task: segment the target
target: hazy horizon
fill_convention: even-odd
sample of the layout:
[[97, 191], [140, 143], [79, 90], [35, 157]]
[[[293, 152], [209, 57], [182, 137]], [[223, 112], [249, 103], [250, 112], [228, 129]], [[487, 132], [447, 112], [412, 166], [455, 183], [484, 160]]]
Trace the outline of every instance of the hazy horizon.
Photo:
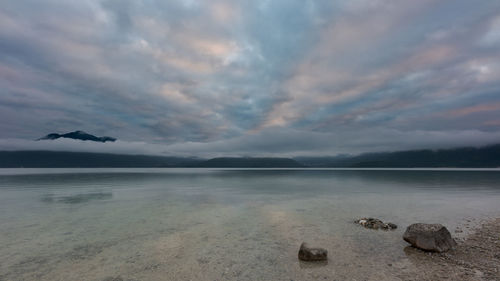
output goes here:
[[276, 158], [327, 157], [353, 157], [373, 153], [385, 153], [426, 150], [449, 150], [472, 147], [481, 148], [500, 144], [498, 143], [492, 143], [481, 145], [468, 145], [445, 147], [436, 147], [432, 148], [426, 147], [418, 147], [405, 149], [385, 150], [374, 150], [362, 151], [355, 153], [346, 153], [328, 154], [324, 152], [282, 153], [268, 153], [256, 152], [252, 153], [224, 152], [226, 153], [200, 151], [197, 153], [186, 151], [171, 151], [165, 150], [165, 146], [161, 145], [147, 144], [139, 142], [125, 142], [118, 140], [114, 142], [109, 142], [103, 143], [99, 142], [67, 139], [62, 138], [55, 140], [14, 140], [10, 139], [6, 140], [0, 140], [0, 151], [43, 151], [66, 152], [101, 153], [109, 154], [126, 155], [166, 156], [192, 158], [208, 159], [215, 158], [234, 158], [247, 157], [252, 158], [267, 157]]

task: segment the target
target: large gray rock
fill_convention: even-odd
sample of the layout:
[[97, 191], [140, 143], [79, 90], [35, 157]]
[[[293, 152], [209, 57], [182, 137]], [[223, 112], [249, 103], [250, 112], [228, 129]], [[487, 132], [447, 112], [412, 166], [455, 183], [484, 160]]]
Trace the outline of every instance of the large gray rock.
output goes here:
[[298, 258], [303, 261], [322, 261], [327, 260], [327, 255], [328, 253], [326, 249], [320, 248], [310, 248], [308, 244], [304, 242], [304, 243], [301, 244], [298, 254]]
[[440, 224], [432, 224], [416, 223], [408, 226], [403, 236], [403, 239], [410, 244], [415, 247], [426, 251], [439, 252], [444, 252], [449, 250], [456, 246], [456, 242], [454, 240], [451, 236], [450, 232], [444, 226]]

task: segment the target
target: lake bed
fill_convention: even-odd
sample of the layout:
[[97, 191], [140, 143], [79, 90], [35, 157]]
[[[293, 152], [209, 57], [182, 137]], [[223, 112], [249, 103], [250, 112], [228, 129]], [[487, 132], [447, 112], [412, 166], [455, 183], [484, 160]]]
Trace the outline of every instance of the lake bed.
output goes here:
[[[454, 237], [463, 238], [482, 221], [500, 217], [500, 170], [448, 169], [156, 169], [1, 169], [0, 174], [0, 280], [207, 280], [401, 280], [401, 273], [413, 270], [415, 265], [405, 248], [409, 245], [400, 238], [407, 225], [417, 222], [438, 223], [446, 225]], [[325, 263], [304, 263], [297, 259], [298, 248], [303, 241], [329, 249], [329, 260]], [[400, 227], [393, 231], [369, 230], [353, 223], [355, 219], [369, 216], [395, 223]], [[455, 232], [458, 226], [463, 232]]]

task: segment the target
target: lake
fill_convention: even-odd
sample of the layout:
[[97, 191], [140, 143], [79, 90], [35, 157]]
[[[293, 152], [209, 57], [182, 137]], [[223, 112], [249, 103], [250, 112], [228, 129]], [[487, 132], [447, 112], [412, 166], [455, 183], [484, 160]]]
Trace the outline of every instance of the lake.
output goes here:
[[[402, 237], [405, 227], [414, 222], [443, 223], [458, 240], [483, 220], [500, 217], [500, 170], [447, 169], [137, 169], [0, 169], [0, 280], [319, 280], [398, 280], [400, 271], [416, 270]], [[329, 249], [329, 259], [327, 263], [314, 264], [297, 261], [297, 251], [302, 241]], [[399, 225], [396, 231], [379, 231], [366, 229], [353, 223], [354, 219], [371, 216]]]

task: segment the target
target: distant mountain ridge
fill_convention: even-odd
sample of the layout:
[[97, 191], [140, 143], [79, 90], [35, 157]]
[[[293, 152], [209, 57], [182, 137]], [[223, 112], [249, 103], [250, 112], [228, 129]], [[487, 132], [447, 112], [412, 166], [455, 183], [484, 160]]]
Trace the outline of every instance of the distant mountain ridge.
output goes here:
[[156, 156], [142, 155], [132, 155], [101, 153], [75, 152], [53, 151], [0, 151], [0, 168], [93, 168], [148, 168], [171, 167], [187, 167], [199, 163], [200, 159], [179, 157]]
[[155, 156], [141, 155], [130, 155], [103, 153], [73, 152], [52, 151], [0, 151], [0, 168], [92, 168], [117, 167], [126, 168], [144, 168], [148, 167], [155, 168], [169, 167], [173, 168], [177, 167], [192, 168], [298, 168], [304, 166], [293, 159], [287, 158], [219, 158], [207, 159], [183, 157]]
[[0, 168], [65, 168], [88, 167], [176, 167], [203, 168], [345, 168], [436, 168], [440, 167], [455, 168], [500, 168], [500, 144], [477, 148], [470, 147], [451, 149], [429, 150], [419, 150], [392, 152], [368, 153], [355, 156], [344, 155], [332, 157], [261, 158], [245, 157], [224, 157], [208, 159], [199, 158], [138, 155], [78, 152], [48, 151], [0, 151]]
[[428, 149], [422, 150], [416, 150], [389, 152], [368, 153], [354, 156], [349, 156], [345, 155], [333, 157], [298, 157], [294, 159], [308, 167], [355, 168], [417, 168], [426, 167], [433, 168], [437, 167], [476, 168], [493, 168], [500, 167], [500, 144], [496, 144], [482, 147], [466, 147], [450, 149], [442, 149], [432, 150]]
[[103, 143], [108, 141], [112, 142], [116, 141], [116, 138], [106, 136], [100, 137], [95, 136], [87, 133], [83, 131], [77, 130], [79, 131], [76, 131], [64, 134], [51, 133], [37, 140], [53, 140], [61, 138], [66, 138], [78, 140], [88, 141], [103, 142]]
[[222, 157], [211, 159], [201, 162], [196, 165], [198, 167], [225, 168], [298, 168], [305, 166], [293, 159], [289, 158], [264, 158], [242, 157]]

